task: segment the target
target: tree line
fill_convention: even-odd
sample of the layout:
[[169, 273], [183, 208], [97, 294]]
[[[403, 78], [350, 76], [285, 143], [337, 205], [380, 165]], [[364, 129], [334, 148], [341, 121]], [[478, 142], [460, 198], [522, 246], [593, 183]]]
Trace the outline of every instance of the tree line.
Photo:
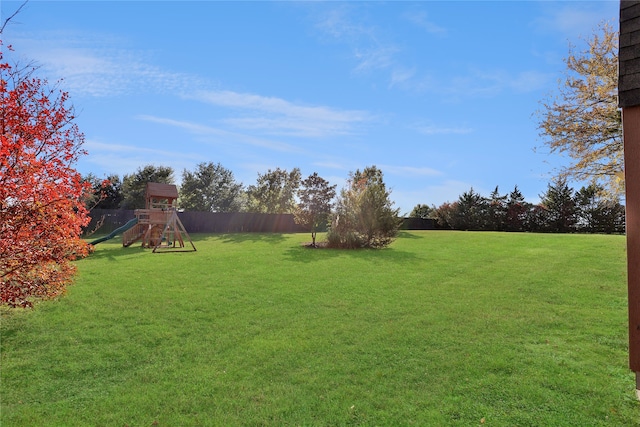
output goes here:
[[[296, 222], [309, 230], [312, 236], [312, 246], [316, 246], [316, 231], [330, 229], [327, 238], [329, 246], [348, 248], [386, 246], [394, 239], [400, 226], [399, 209], [394, 208], [384, 181], [382, 171], [374, 165], [350, 173], [346, 186], [337, 195], [336, 187], [315, 172], [303, 180], [299, 167], [289, 171], [277, 168], [258, 175], [256, 183], [246, 187], [235, 179], [233, 173], [219, 163], [201, 162], [194, 171], [183, 170], [181, 184], [179, 188], [179, 207], [187, 211], [218, 212], [245, 212], [275, 214], [293, 214]], [[147, 182], [174, 184], [173, 168], [165, 166], [146, 165], [120, 179], [116, 174], [103, 181], [90, 174], [83, 179], [92, 189], [86, 197], [87, 209], [137, 209], [145, 207], [145, 190]]]
[[414, 207], [410, 216], [433, 219], [437, 227], [443, 229], [489, 231], [534, 232], [569, 233], [575, 232], [590, 233], [625, 233], [625, 209], [618, 199], [613, 198], [601, 187], [596, 184], [581, 187], [577, 192], [563, 179], [559, 178], [548, 184], [546, 191], [540, 195], [540, 203], [534, 204], [527, 202], [517, 186], [507, 194], [501, 194], [497, 186], [487, 198], [472, 189], [461, 194], [456, 202], [443, 204], [438, 207], [419, 204]]
[[[308, 180], [302, 180], [301, 169], [295, 168], [290, 171], [278, 168], [259, 174], [256, 183], [246, 187], [235, 179], [233, 172], [219, 163], [201, 162], [192, 171], [184, 169], [182, 173], [182, 181], [179, 187], [179, 205], [181, 209], [188, 211], [215, 212], [247, 212], [280, 214], [285, 213], [294, 213], [296, 206], [295, 199], [300, 186]], [[132, 174], [126, 174], [121, 178], [117, 175], [109, 175], [106, 180], [99, 179], [91, 173], [83, 178], [93, 189], [86, 199], [86, 203], [89, 208], [107, 209], [140, 209], [145, 207], [145, 190], [147, 182], [155, 182], [167, 184], [175, 184], [174, 169], [168, 166], [145, 165]]]

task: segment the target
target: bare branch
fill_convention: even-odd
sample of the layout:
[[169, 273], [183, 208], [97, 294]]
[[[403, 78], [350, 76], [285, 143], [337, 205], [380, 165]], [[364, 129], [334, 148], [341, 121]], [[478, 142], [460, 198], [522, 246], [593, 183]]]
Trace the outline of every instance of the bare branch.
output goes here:
[[25, 0], [18, 8], [13, 14], [6, 19], [5, 20], [0, 27], [0, 35], [2, 34], [6, 26], [12, 18], [14, 18], [23, 8], [28, 2], [30, 0]]

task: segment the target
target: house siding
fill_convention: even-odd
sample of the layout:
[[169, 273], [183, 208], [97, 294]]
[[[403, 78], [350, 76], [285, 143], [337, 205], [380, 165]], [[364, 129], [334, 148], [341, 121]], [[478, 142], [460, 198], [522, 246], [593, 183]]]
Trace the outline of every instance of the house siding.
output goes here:
[[623, 0], [620, 4], [620, 25], [619, 48], [619, 107], [627, 107], [640, 105], [640, 0]]

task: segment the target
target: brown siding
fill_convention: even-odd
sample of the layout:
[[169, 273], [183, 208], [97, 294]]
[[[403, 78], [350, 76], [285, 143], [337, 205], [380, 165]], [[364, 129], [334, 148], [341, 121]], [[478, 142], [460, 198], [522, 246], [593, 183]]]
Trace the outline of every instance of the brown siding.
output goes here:
[[619, 51], [619, 106], [626, 107], [640, 105], [640, 0], [622, 0], [620, 6], [620, 28]]
[[621, 1], [620, 6], [619, 92], [619, 103], [622, 108], [625, 170], [626, 202], [627, 267], [628, 275], [629, 345], [629, 367], [636, 372], [636, 381], [637, 395], [640, 400], [640, 0]]
[[628, 282], [629, 326], [630, 364], [632, 370], [640, 373], [640, 106], [623, 108], [624, 137], [625, 164], [626, 204], [627, 252]]

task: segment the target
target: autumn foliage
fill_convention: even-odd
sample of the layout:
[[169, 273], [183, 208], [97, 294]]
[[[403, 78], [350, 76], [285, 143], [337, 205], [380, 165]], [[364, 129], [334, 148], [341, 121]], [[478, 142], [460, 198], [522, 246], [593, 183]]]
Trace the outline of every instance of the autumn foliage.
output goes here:
[[88, 247], [80, 238], [81, 228], [88, 224], [88, 213], [82, 201], [85, 188], [80, 175], [72, 166], [83, 153], [81, 146], [85, 138], [75, 123], [67, 93], [48, 86], [47, 82], [34, 76], [34, 68], [18, 68], [7, 63], [0, 49], [0, 299], [0, 303], [12, 306], [30, 306], [36, 298], [48, 299], [62, 294], [73, 277], [75, 266], [70, 262], [77, 257], [86, 255]]
[[586, 49], [576, 52], [573, 47], [565, 60], [566, 67], [565, 78], [561, 79], [558, 94], [543, 101], [540, 116], [539, 128], [547, 146], [551, 152], [566, 155], [571, 163], [560, 171], [558, 178], [563, 179], [573, 178], [578, 181], [586, 181], [603, 186], [602, 191], [616, 199], [624, 190], [622, 120], [618, 102], [618, 32], [606, 23], [602, 23], [592, 38], [588, 39]]

